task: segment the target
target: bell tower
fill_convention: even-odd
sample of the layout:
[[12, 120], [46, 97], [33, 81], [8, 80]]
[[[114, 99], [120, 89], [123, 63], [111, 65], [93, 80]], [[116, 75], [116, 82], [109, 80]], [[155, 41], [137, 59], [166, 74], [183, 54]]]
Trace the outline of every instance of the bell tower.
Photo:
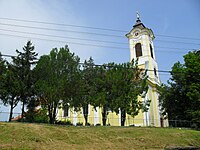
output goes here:
[[134, 59], [134, 60], [138, 59], [138, 64], [139, 68], [143, 68], [147, 71], [148, 79], [148, 83], [149, 87], [148, 92], [145, 98], [141, 99], [142, 101], [151, 100], [151, 103], [148, 112], [141, 113], [137, 116], [141, 117], [139, 118], [136, 117], [136, 119], [144, 119], [144, 120], [143, 124], [147, 126], [162, 126], [163, 122], [162, 124], [160, 114], [158, 103], [158, 98], [157, 85], [160, 85], [160, 81], [158, 71], [158, 66], [156, 60], [154, 48], [153, 41], [155, 37], [153, 31], [145, 26], [142, 22], [141, 23], [140, 17], [138, 12], [136, 16], [136, 21], [132, 29], [126, 36], [127, 37], [129, 41], [130, 53], [130, 60]]

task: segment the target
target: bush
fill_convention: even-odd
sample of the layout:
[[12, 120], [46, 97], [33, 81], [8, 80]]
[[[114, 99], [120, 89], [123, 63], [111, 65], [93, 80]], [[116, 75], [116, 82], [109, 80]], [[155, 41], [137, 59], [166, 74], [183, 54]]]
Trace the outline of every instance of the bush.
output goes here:
[[197, 123], [193, 123], [191, 126], [191, 128], [197, 130], [198, 128], [198, 124]]
[[91, 124], [89, 123], [87, 123], [86, 126], [91, 126]]
[[38, 111], [39, 112], [35, 114], [34, 118], [34, 122], [39, 123], [48, 123], [48, 121], [47, 110], [43, 109], [41, 109]]
[[83, 123], [81, 122], [79, 122], [75, 125], [78, 126], [83, 126]]
[[40, 108], [40, 109], [32, 111], [27, 111], [24, 116], [24, 119], [21, 118], [16, 121], [22, 122], [37, 123], [48, 123], [48, 121], [47, 110], [45, 109]]
[[55, 124], [61, 125], [65, 125], [72, 126], [73, 125], [70, 120], [65, 120], [67, 121], [56, 121]]
[[129, 127], [136, 127], [134, 126], [136, 125], [133, 124], [129, 125]]

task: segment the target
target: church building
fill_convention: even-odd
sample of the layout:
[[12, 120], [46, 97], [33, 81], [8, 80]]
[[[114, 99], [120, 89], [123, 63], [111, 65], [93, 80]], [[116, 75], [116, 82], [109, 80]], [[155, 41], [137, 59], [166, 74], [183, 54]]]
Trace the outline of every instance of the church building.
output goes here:
[[149, 111], [142, 114], [141, 114], [145, 121], [143, 125], [146, 126], [166, 126], [166, 120], [165, 123], [160, 113], [159, 106], [158, 96], [157, 88], [160, 84], [159, 74], [157, 70], [158, 70], [158, 65], [157, 65], [155, 53], [154, 48], [153, 41], [155, 37], [153, 31], [145, 26], [141, 21], [140, 18], [139, 14], [137, 12], [137, 19], [135, 25], [134, 25], [132, 30], [127, 34], [126, 35], [129, 41], [130, 53], [130, 60], [134, 59], [134, 60], [138, 59], [138, 67], [146, 70], [147, 71], [148, 79], [148, 83], [149, 87], [148, 92], [146, 96], [143, 100], [144, 101], [149, 100], [147, 99], [151, 100]]
[[[162, 119], [159, 108], [158, 96], [157, 88], [160, 84], [159, 74], [157, 70], [158, 70], [158, 66], [156, 60], [154, 48], [153, 41], [155, 37], [153, 31], [145, 26], [141, 21], [138, 12], [136, 22], [131, 31], [125, 36], [128, 38], [130, 50], [130, 60], [134, 59], [134, 60], [138, 59], [138, 67], [143, 69], [147, 71], [149, 88], [145, 98], [139, 98], [140, 101], [144, 101], [151, 100], [151, 103], [148, 112], [141, 112], [134, 118], [129, 115], [127, 115], [126, 119], [125, 126], [135, 125], [136, 126], [150, 126], [161, 127], [167, 126], [167, 121]], [[69, 108], [65, 109], [58, 109], [57, 119], [62, 121], [67, 120], [71, 121], [75, 125], [81, 122], [84, 124], [84, 118], [83, 111], [77, 112]], [[102, 112], [101, 108], [94, 109], [93, 106], [89, 105], [88, 110], [88, 122], [92, 125], [102, 124], [102, 117], [101, 112]], [[110, 111], [107, 118], [107, 124], [114, 126], [121, 126], [121, 113], [117, 114]]]

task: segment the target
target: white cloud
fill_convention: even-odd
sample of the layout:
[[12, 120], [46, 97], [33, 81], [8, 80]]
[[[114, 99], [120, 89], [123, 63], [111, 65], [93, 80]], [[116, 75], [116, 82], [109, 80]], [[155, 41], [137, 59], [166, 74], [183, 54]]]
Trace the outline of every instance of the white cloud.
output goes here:
[[[82, 25], [87, 25], [87, 18], [82, 18], [75, 9], [71, 6], [69, 1], [51, 1], [33, 0], [35, 1], [27, 0], [21, 0], [17, 1], [11, 0], [0, 0], [0, 17], [30, 20], [59, 23], [71, 24]], [[70, 39], [64, 39], [41, 36], [23, 34], [5, 31], [0, 30], [0, 50], [2, 54], [8, 54], [15, 55], [15, 50], [17, 49], [21, 50], [28, 40], [32, 40], [32, 41], [35, 46], [36, 50], [39, 54], [39, 55], [48, 54], [51, 49], [55, 47], [59, 48], [63, 46], [69, 42], [78, 42]], [[105, 58], [106, 53], [101, 48], [82, 46], [81, 45], [69, 44], [70, 50], [74, 52], [82, 58], [83, 60], [91, 56], [99, 60]], [[57, 35], [61, 36], [65, 36], [76, 37], [86, 39], [94, 39], [89, 35], [87, 35], [63, 32], [58, 32], [33, 29], [28, 29], [17, 27], [2, 25], [0, 25], [0, 29], [5, 29], [37, 33]], [[78, 28], [66, 27], [49, 25], [30, 23], [11, 21], [0, 19], [0, 23], [4, 23], [13, 24], [42, 27], [53, 28], [68, 30], [73, 30], [84, 31], [84, 29]], [[44, 39], [49, 39], [53, 40], [66, 41], [66, 43], [62, 43], [49, 41], [39, 40], [32, 38], [27, 37], [34, 37]], [[7, 34], [23, 36], [28, 38], [23, 38], [11, 36], [1, 35], [2, 34]], [[77, 41], [83, 43], [86, 41]], [[94, 42], [92, 44], [100, 44]], [[90, 43], [87, 40], [86, 43]]]

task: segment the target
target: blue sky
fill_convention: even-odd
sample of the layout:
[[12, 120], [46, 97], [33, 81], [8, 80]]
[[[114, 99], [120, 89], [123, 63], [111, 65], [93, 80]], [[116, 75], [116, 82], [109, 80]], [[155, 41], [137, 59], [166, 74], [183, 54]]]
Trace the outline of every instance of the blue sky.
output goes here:
[[[28, 40], [32, 40], [39, 55], [48, 54], [51, 49], [55, 47], [60, 47], [68, 44], [71, 51], [80, 56], [82, 61], [92, 56], [97, 64], [101, 64], [109, 62], [113, 62], [120, 63], [129, 61], [129, 50], [128, 41], [125, 34], [132, 29], [136, 19], [136, 11], [139, 11], [141, 19], [145, 26], [152, 29], [155, 35], [154, 45], [155, 47], [157, 61], [159, 70], [170, 70], [173, 64], [178, 61], [183, 61], [182, 56], [192, 49], [200, 49], [200, 0], [169, 0], [165, 1], [157, 0], [103, 0], [99, 1], [89, 0], [61, 0], [57, 1], [49, 0], [41, 1], [43, 0], [21, 0], [17, 1], [11, 0], [0, 0], [0, 53], [15, 55], [15, 50], [17, 49], [21, 50]], [[125, 32], [117, 32], [102, 30], [98, 30], [65, 26], [61, 26], [14, 21], [3, 19], [1, 18], [20, 19], [29, 20], [76, 25], [93, 27], [111, 29], [121, 30]], [[101, 36], [89, 34], [80, 34], [69, 32], [62, 32], [24, 28], [6, 25], [4, 24], [10, 24], [31, 26], [67, 30], [71, 30], [83, 32], [90, 32], [102, 34], [107, 34], [120, 36], [122, 37], [106, 36]], [[113, 43], [94, 42], [67, 38], [59, 38], [12, 32], [4, 30], [10, 30], [54, 35], [59, 36], [63, 36], [74, 37], [84, 39], [102, 40], [106, 41], [117, 42]], [[167, 74], [160, 73], [161, 81], [165, 83], [170, 76]], [[71, 43], [77, 43], [99, 45], [106, 47], [85, 46]], [[35, 38], [55, 40], [53, 41], [48, 41], [35, 39]], [[181, 38], [163, 37], [168, 36], [185, 37]], [[14, 37], [17, 36], [22, 36], [25, 38]], [[66, 41], [64, 42], [55, 42], [57, 41]], [[4, 35], [6, 34], [12, 35], [13, 36]], [[192, 38], [190, 39], [183, 39], [185, 38]]]

